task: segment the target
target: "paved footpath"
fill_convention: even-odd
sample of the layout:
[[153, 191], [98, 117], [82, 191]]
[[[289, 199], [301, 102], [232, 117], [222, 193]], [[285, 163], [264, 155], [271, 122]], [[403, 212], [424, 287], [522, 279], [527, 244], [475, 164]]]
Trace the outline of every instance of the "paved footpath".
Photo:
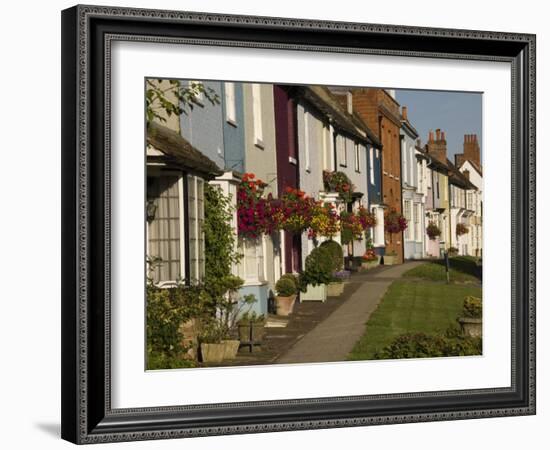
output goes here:
[[423, 262], [409, 262], [401, 265], [390, 266], [374, 273], [364, 272], [353, 276], [350, 283], [360, 283], [361, 285], [348, 300], [344, 303], [329, 316], [301, 338], [291, 349], [277, 359], [276, 363], [299, 363], [322, 362], [345, 361], [355, 344], [364, 333], [366, 323], [379, 303], [390, 284], [401, 277], [403, 273]]

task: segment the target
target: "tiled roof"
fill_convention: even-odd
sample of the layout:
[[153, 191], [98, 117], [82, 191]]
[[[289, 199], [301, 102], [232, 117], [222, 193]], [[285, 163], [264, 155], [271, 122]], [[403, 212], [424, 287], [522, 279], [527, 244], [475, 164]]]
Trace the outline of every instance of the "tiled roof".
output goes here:
[[335, 96], [331, 93], [329, 89], [323, 86], [298, 86], [297, 89], [299, 95], [328, 117], [333, 120], [335, 126], [361, 139], [367, 139], [376, 146], [382, 147], [381, 142], [375, 134], [364, 122], [359, 116], [350, 114], [344, 110]]
[[465, 175], [461, 173], [458, 169], [451, 161], [447, 159], [447, 164], [449, 168], [449, 182], [454, 185], [459, 186], [465, 189], [478, 189], [475, 185], [468, 180]]
[[147, 143], [163, 153], [168, 161], [177, 166], [186, 169], [193, 170], [208, 176], [214, 176], [221, 175], [223, 172], [216, 164], [201, 152], [194, 147], [178, 133], [168, 128], [153, 121], [147, 125]]

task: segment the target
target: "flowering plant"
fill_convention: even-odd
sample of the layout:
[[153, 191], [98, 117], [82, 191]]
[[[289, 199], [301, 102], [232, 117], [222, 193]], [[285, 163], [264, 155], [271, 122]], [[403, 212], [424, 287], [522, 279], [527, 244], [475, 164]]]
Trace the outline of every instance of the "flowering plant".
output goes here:
[[350, 202], [352, 199], [352, 194], [354, 191], [354, 186], [346, 174], [342, 172], [338, 171], [331, 172], [327, 171], [323, 171], [323, 181], [324, 187], [327, 192], [338, 192], [340, 197], [346, 202]]
[[430, 221], [426, 229], [426, 232], [430, 240], [434, 240], [439, 236], [441, 235], [441, 231], [437, 225], [434, 222]]
[[385, 214], [384, 223], [385, 227], [385, 231], [391, 234], [395, 234], [404, 231], [407, 227], [407, 221], [404, 216], [393, 209]]
[[281, 222], [282, 228], [290, 232], [299, 233], [306, 230], [310, 225], [314, 207], [315, 207], [316, 203], [314, 199], [308, 196], [302, 191], [298, 189], [286, 187], [281, 199]]
[[313, 239], [319, 235], [330, 238], [334, 237], [339, 232], [339, 217], [336, 210], [332, 204], [327, 204], [323, 205], [322, 202], [316, 202], [312, 208], [311, 215], [311, 219], [309, 224], [308, 237]]
[[270, 234], [279, 227], [280, 209], [279, 203], [269, 194], [267, 198], [262, 198], [266, 184], [261, 179], [256, 179], [254, 174], [246, 172], [243, 176], [237, 192], [237, 208], [238, 230], [240, 236], [251, 238], [256, 238], [263, 233]]
[[340, 213], [340, 221], [341, 239], [343, 244], [346, 244], [354, 240], [362, 240], [364, 230], [360, 221], [359, 216], [353, 213], [345, 212]]
[[368, 248], [362, 257], [363, 260], [368, 262], [377, 260], [377, 256], [373, 248]]
[[346, 280], [350, 278], [351, 272], [348, 270], [340, 270], [342, 271], [335, 272], [333, 275], [335, 279], [342, 280]]
[[375, 214], [370, 213], [365, 207], [361, 206], [358, 210], [357, 213], [358, 219], [364, 231], [375, 226], [376, 224], [376, 219], [374, 215]]
[[468, 233], [469, 231], [468, 227], [465, 224], [461, 223], [457, 223], [456, 228], [456, 235], [459, 236], [463, 235]]

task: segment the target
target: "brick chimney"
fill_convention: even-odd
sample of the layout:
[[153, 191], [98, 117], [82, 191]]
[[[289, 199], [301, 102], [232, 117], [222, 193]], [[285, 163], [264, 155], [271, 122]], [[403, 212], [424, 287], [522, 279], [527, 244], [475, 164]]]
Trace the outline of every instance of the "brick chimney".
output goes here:
[[479, 167], [481, 167], [480, 158], [480, 149], [478, 141], [476, 134], [465, 134], [464, 137], [463, 150], [464, 158], [473, 162]]
[[440, 130], [441, 129], [436, 129], [435, 136], [435, 140], [434, 137], [433, 131], [429, 132], [427, 147], [428, 153], [429, 154], [441, 162], [446, 163], [447, 157], [447, 145], [445, 137], [445, 133]]
[[406, 106], [402, 106], [401, 115], [403, 120], [408, 120], [407, 108]]
[[380, 138], [379, 133], [379, 105], [381, 101], [380, 97], [382, 96], [382, 90], [371, 88], [355, 88], [351, 90], [352, 94], [352, 105], [353, 111], [357, 113], [373, 132]]

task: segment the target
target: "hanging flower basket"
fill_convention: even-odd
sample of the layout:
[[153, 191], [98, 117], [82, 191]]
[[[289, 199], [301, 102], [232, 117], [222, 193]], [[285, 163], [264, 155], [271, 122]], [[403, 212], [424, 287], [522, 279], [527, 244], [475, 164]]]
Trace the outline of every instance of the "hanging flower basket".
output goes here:
[[343, 212], [340, 215], [340, 223], [341, 239], [343, 244], [346, 244], [354, 240], [360, 240], [363, 238], [363, 234], [364, 230], [358, 215], [353, 213]]
[[468, 227], [465, 224], [461, 223], [457, 223], [456, 228], [456, 235], [459, 236], [463, 235], [468, 233], [469, 231]]
[[314, 238], [318, 236], [323, 236], [329, 238], [334, 237], [338, 232], [340, 228], [339, 217], [336, 210], [332, 204], [324, 204], [321, 202], [316, 202], [312, 209], [311, 218], [309, 226], [308, 235], [309, 238]]
[[346, 202], [351, 202], [354, 190], [354, 186], [346, 174], [342, 172], [338, 171], [331, 172], [327, 171], [323, 171], [323, 179], [324, 187], [325, 191], [330, 192], [337, 192], [342, 200]]
[[392, 210], [386, 214], [384, 220], [385, 231], [391, 234], [396, 234], [405, 230], [408, 226], [406, 218], [401, 214], [394, 210]]
[[434, 240], [441, 235], [441, 231], [439, 228], [434, 222], [430, 221], [426, 229], [426, 232], [430, 240]]
[[313, 198], [309, 197], [302, 191], [298, 189], [287, 187], [284, 192], [281, 198], [281, 227], [285, 230], [294, 233], [300, 233], [309, 228], [316, 202]]
[[237, 197], [237, 208], [238, 230], [239, 236], [254, 239], [258, 237], [262, 234], [271, 234], [280, 227], [281, 211], [280, 201], [273, 199], [270, 193], [267, 198], [263, 198], [264, 189], [268, 185], [260, 179], [256, 179], [255, 175], [251, 173], [245, 173], [238, 188]]
[[377, 222], [375, 217], [374, 214], [370, 213], [365, 207], [361, 206], [357, 211], [357, 215], [363, 229], [363, 231], [367, 231], [368, 229], [373, 228], [376, 224]]

